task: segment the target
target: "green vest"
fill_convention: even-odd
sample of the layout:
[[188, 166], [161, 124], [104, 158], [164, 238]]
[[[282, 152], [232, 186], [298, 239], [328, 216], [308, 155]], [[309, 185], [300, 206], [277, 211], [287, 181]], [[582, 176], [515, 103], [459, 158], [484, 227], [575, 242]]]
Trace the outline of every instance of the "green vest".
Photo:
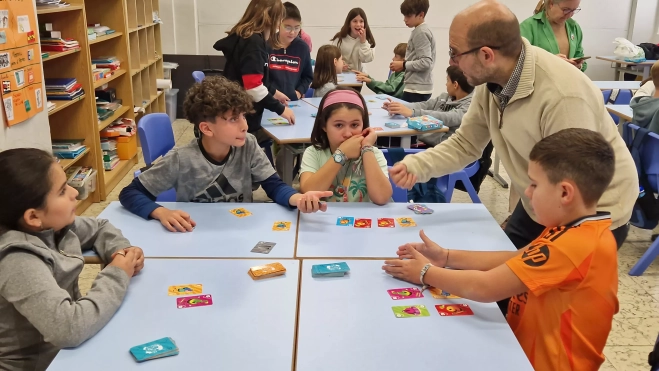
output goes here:
[[[546, 17], [545, 12], [543, 11], [523, 21], [520, 25], [521, 35], [524, 37], [533, 45], [543, 49], [553, 54], [559, 54], [560, 52], [556, 38], [550, 23]], [[584, 56], [582, 44], [583, 38], [582, 30], [576, 21], [570, 18], [566, 22], [566, 27], [569, 44], [569, 53], [568, 58], [578, 58]], [[587, 67], [587, 62], [583, 63], [582, 71], [585, 71]]]

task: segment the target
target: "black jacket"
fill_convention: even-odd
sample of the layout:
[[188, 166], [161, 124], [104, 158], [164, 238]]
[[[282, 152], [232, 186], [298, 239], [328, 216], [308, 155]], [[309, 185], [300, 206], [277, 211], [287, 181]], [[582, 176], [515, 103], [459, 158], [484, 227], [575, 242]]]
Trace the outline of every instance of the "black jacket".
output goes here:
[[286, 95], [292, 100], [297, 100], [296, 91], [304, 96], [308, 89], [313, 79], [313, 71], [311, 63], [310, 52], [307, 44], [301, 38], [295, 38], [288, 48], [274, 49], [270, 49], [268, 65], [270, 73], [270, 83], [273, 88], [280, 91]]
[[255, 34], [245, 40], [234, 33], [215, 43], [213, 48], [224, 53], [226, 60], [224, 71], [225, 77], [240, 84], [253, 97], [255, 113], [246, 116], [250, 134], [260, 129], [263, 110], [267, 109], [281, 115], [285, 109], [284, 105], [275, 99], [273, 95], [275, 90], [269, 84], [268, 58], [267, 45], [265, 40], [261, 34]]

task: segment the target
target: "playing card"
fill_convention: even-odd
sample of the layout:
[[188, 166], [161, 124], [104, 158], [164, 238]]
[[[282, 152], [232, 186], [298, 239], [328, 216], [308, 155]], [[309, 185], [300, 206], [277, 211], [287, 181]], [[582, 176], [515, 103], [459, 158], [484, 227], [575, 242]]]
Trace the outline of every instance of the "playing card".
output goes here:
[[251, 212], [250, 212], [243, 208], [236, 208], [236, 209], [229, 210], [232, 214], [240, 218], [246, 217], [252, 215]]
[[395, 227], [395, 223], [393, 218], [378, 218], [378, 227], [385, 228], [393, 228]]
[[413, 305], [411, 306], [396, 306], [392, 307], [393, 312], [397, 318], [425, 317], [431, 315], [427, 309], [424, 305]]
[[196, 294], [200, 294], [203, 292], [203, 288], [202, 284], [188, 284], [186, 285], [181, 285], [169, 286], [168, 291], [168, 296], [176, 296]]
[[379, 131], [383, 131], [385, 130], [381, 127], [372, 127], [374, 131], [378, 132]]
[[315, 117], [314, 118], [318, 115], [316, 113], [312, 113], [311, 116], [311, 117]]
[[338, 219], [337, 217], [337, 221], [336, 225], [339, 226], [353, 226], [354, 224], [355, 218], [353, 217], [339, 217]]
[[395, 289], [387, 290], [387, 292], [391, 297], [394, 300], [420, 298], [424, 297], [421, 291], [417, 288], [411, 287], [413, 288], [407, 288]]
[[386, 122], [385, 125], [386, 127], [391, 128], [399, 128], [402, 126], [398, 123], [392, 122]]
[[474, 315], [474, 314], [470, 307], [466, 304], [451, 304], [447, 305], [437, 305], [435, 306], [441, 317], [442, 316], [465, 316]]
[[413, 211], [417, 214], [431, 214], [435, 211], [425, 206], [427, 205], [419, 204], [411, 204], [407, 206], [407, 208]]
[[252, 252], [257, 253], [268, 254], [273, 248], [276, 244], [277, 243], [271, 242], [259, 241], [251, 251]]
[[204, 295], [201, 295], [186, 297], [177, 298], [177, 308], [181, 309], [184, 308], [196, 307], [205, 306], [209, 306], [213, 304], [212, 296], [208, 294]]
[[284, 266], [280, 263], [276, 262], [259, 266], [251, 267], [247, 273], [255, 280], [267, 278], [281, 275], [285, 274], [286, 270]]
[[153, 359], [177, 355], [179, 354], [179, 350], [173, 339], [168, 337], [160, 339], [154, 341], [139, 345], [130, 348], [130, 352], [135, 358], [137, 362], [141, 362]]
[[312, 277], [339, 277], [343, 276], [351, 270], [345, 262], [341, 262], [337, 263], [312, 265]]
[[449, 293], [440, 289], [436, 288], [430, 288], [429, 290], [434, 299], [451, 299], [460, 298], [460, 297]]
[[286, 231], [290, 230], [292, 222], [282, 221], [275, 221], [272, 228], [273, 231]]
[[297, 103], [288, 103], [288, 106], [292, 108], [293, 107], [297, 107], [301, 106]]
[[367, 100], [367, 102], [372, 103], [376, 103], [376, 101], [372, 99], [368, 99], [370, 100]]
[[402, 218], [398, 218], [396, 219], [401, 227], [411, 227], [418, 226], [412, 218], [404, 217]]
[[291, 124], [285, 119], [280, 117], [276, 118], [269, 118], [268, 121], [274, 125], [279, 126], [286, 126]]
[[356, 219], [354, 223], [354, 227], [357, 228], [371, 228], [372, 224], [372, 223], [371, 219]]
[[387, 100], [387, 97], [385, 96], [376, 96], [377, 99], [383, 100]]

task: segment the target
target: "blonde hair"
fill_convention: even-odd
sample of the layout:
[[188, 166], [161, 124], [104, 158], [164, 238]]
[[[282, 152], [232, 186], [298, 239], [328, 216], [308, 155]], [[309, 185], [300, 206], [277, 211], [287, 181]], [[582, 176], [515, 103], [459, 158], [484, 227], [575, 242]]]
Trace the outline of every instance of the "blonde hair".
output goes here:
[[286, 12], [281, 0], [251, 0], [246, 9], [242, 17], [239, 21], [227, 34], [236, 34], [242, 38], [246, 39], [257, 33], [269, 32], [269, 41], [275, 49], [280, 48], [281, 46], [277, 37], [273, 37], [276, 34], [280, 24], [283, 20]]
[[650, 72], [651, 78], [655, 87], [659, 87], [659, 61], [653, 64]]
[[564, 0], [550, 0], [546, 1], [544, 0], [540, 0], [536, 6], [535, 10], [534, 11], [534, 15], [539, 13], [543, 11], [547, 11], [549, 7], [549, 2], [547, 1], [551, 1], [554, 4], [559, 4]]

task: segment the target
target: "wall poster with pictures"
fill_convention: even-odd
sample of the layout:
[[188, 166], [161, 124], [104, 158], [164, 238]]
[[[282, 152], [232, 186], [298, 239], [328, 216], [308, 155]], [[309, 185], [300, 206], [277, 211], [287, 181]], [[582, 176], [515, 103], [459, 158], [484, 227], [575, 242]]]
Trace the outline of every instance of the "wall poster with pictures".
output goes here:
[[15, 0], [1, 0], [0, 5], [0, 71], [1, 93], [3, 102], [2, 106], [8, 127], [24, 121], [43, 110], [42, 67], [35, 8], [33, 1]]

